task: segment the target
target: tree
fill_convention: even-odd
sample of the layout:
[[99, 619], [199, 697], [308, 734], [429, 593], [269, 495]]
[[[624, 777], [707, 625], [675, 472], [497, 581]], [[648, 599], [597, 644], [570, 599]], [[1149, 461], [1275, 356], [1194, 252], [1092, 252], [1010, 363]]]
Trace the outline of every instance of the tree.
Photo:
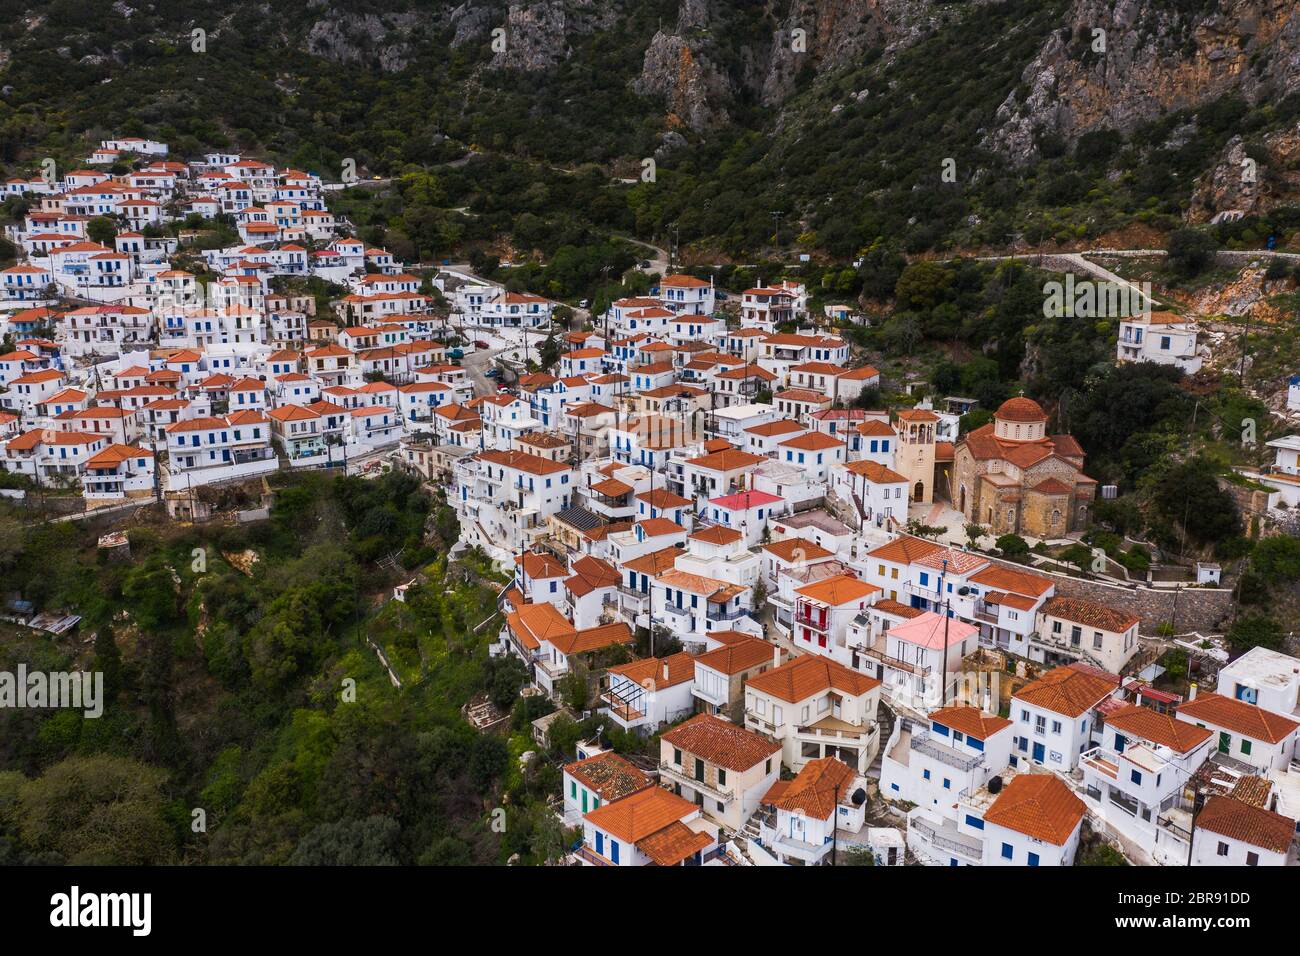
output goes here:
[[863, 846], [850, 846], [838, 854], [837, 866], [875, 866], [875, 857], [870, 848]]
[[172, 862], [175, 850], [174, 834], [166, 819], [163, 789], [166, 772], [128, 758], [103, 755], [70, 758], [50, 767], [38, 778], [24, 783], [19, 790], [19, 825], [23, 841], [34, 850], [55, 852], [71, 865], [160, 865]]
[[1092, 553], [1089, 548], [1081, 544], [1073, 544], [1062, 551], [1059, 556], [1060, 560], [1077, 566], [1081, 571], [1085, 571], [1091, 565]]
[[967, 522], [964, 527], [967, 538], [968, 548], [972, 550], [977, 549], [979, 540], [988, 533], [988, 529], [976, 522]]
[[373, 815], [361, 820], [344, 820], [323, 824], [308, 833], [299, 844], [289, 862], [298, 866], [395, 866], [401, 863], [398, 852], [401, 828], [397, 821], [388, 816]]
[[115, 226], [111, 220], [103, 216], [91, 218], [86, 227], [88, 237], [90, 241], [111, 247], [117, 234]]
[[1186, 277], [1193, 277], [1204, 271], [1212, 261], [1218, 247], [1216, 240], [1210, 233], [1184, 227], [1171, 233], [1167, 245], [1167, 252], [1170, 265], [1178, 272]]
[[513, 654], [507, 654], [496, 657], [489, 657], [484, 666], [484, 684], [489, 698], [495, 706], [502, 710], [509, 709], [518, 696], [520, 690], [527, 678], [527, 671], [521, 660]]
[[1097, 842], [1089, 845], [1085, 848], [1076, 861], [1076, 865], [1083, 866], [1129, 866], [1130, 864], [1120, 851], [1108, 843]]
[[1207, 458], [1199, 456], [1171, 467], [1156, 485], [1152, 500], [1156, 513], [1171, 525], [1181, 526], [1194, 544], [1205, 545], [1224, 541], [1240, 533], [1241, 524], [1235, 499], [1218, 485], [1216, 466]]
[[1281, 535], [1263, 539], [1256, 544], [1251, 556], [1251, 562], [1253, 569], [1273, 584], [1293, 581], [1300, 576], [1300, 539], [1287, 535]]
[[1234, 652], [1242, 653], [1254, 647], [1259, 646], [1275, 650], [1281, 650], [1284, 639], [1282, 627], [1270, 618], [1260, 614], [1250, 614], [1239, 617], [1233, 624], [1227, 634], [1228, 641]]
[[995, 544], [1002, 557], [1019, 562], [1024, 561], [1031, 551], [1025, 539], [1016, 534], [1010, 533], [998, 537]]

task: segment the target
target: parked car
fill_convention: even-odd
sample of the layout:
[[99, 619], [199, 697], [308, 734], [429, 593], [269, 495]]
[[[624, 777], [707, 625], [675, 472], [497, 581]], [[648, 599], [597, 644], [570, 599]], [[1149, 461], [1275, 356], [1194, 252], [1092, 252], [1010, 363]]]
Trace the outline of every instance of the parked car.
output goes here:
[[454, 348], [447, 351], [448, 358], [455, 360], [461, 360], [464, 356], [463, 350], [459, 348]]
[[501, 377], [501, 369], [498, 367], [493, 367], [485, 371], [485, 377], [493, 379]]

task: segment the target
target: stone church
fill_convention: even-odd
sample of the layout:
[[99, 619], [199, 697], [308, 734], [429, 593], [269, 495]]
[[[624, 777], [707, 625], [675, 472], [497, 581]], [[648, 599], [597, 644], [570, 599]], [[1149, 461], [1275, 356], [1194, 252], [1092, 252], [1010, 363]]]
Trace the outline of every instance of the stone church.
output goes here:
[[1068, 532], [1082, 530], [1088, 522], [1088, 509], [1096, 494], [1096, 481], [1083, 473], [1085, 454], [1078, 442], [1070, 435], [1046, 435], [1047, 416], [1037, 403], [1022, 396], [1006, 400], [994, 413], [994, 421], [968, 433], [956, 443], [950, 490], [952, 504], [970, 520], [988, 527], [994, 535], [1013, 533], [1046, 539], [1063, 538]]

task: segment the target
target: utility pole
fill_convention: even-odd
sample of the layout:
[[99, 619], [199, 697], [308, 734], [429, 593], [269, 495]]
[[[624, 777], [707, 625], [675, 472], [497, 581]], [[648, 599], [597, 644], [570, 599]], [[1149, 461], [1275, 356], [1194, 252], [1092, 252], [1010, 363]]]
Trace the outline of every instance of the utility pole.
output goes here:
[[773, 241], [775, 246], [779, 247], [780, 243], [779, 236], [780, 221], [784, 214], [783, 211], [778, 211], [774, 210], [770, 214], [774, 222], [774, 230]]
[[[946, 706], [947, 701], [946, 696], [947, 691], [946, 680], [950, 611], [950, 600], [945, 600], [940, 610], [944, 612], [944, 629], [942, 659], [942, 671], [940, 676], [941, 694], [941, 707]], [[947, 559], [942, 562], [942, 572], [939, 580], [940, 584], [940, 594], [942, 595], [944, 579], [946, 577]]]

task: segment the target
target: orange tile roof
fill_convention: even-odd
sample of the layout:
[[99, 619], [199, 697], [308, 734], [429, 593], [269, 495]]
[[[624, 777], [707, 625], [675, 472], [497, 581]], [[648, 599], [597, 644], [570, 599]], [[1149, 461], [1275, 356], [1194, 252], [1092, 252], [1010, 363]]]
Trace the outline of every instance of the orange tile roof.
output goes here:
[[[748, 638], [735, 641], [695, 657], [695, 663], [729, 676], [769, 663], [773, 660], [772, 645], [758, 638]], [[718, 636], [715, 632], [712, 637]]]
[[727, 544], [739, 540], [743, 537], [739, 531], [719, 525], [714, 525], [692, 533], [688, 537], [693, 540], [697, 540], [712, 544]]
[[690, 500], [663, 488], [659, 488], [648, 492], [639, 493], [635, 497], [639, 500], [644, 501], [656, 508], [665, 509], [686, 507], [691, 504]]
[[1176, 719], [1173, 714], [1162, 714], [1151, 708], [1134, 704], [1108, 712], [1106, 716], [1107, 725], [1123, 731], [1125, 735], [1143, 739], [1172, 749], [1181, 754], [1188, 753], [1211, 736], [1211, 731], [1189, 722]]
[[668, 519], [661, 517], [654, 517], [637, 522], [636, 524], [646, 536], [652, 537], [685, 532], [685, 528]]
[[576, 633], [573, 624], [553, 605], [548, 602], [522, 604], [515, 613], [507, 615], [507, 622], [510, 629], [527, 649], [532, 650], [539, 648], [541, 640], [553, 641], [570, 637]]
[[766, 458], [734, 449], [727, 449], [688, 460], [687, 464], [710, 470], [724, 472], [748, 468], [764, 462]]
[[583, 653], [608, 647], [618, 644], [629, 644], [635, 642], [635, 637], [630, 627], [621, 621], [609, 624], [593, 627], [566, 634], [562, 633], [547, 638], [562, 654], [569, 655]]
[[1285, 816], [1250, 804], [1230, 796], [1214, 795], [1208, 800], [1196, 818], [1196, 826], [1201, 829], [1244, 842], [1257, 847], [1279, 853], [1288, 853], [1296, 831], [1296, 822]]
[[807, 539], [795, 537], [765, 544], [759, 547], [783, 561], [793, 563], [805, 561], [818, 561], [835, 556], [834, 553]]
[[781, 447], [803, 450], [810, 450], [814, 451], [835, 448], [844, 448], [844, 443], [822, 432], [810, 431], [790, 439], [780, 442]]
[[623, 567], [627, 570], [656, 577], [665, 571], [674, 568], [676, 559], [683, 553], [681, 549], [674, 546], [670, 546], [659, 550], [654, 551], [623, 563]]
[[778, 667], [749, 679], [748, 687], [778, 697], [791, 704], [832, 688], [855, 696], [863, 694], [880, 685], [880, 681], [852, 670], [834, 661], [815, 655], [803, 655], [790, 660]]
[[906, 477], [877, 462], [866, 460], [860, 460], [848, 463], [844, 467], [854, 474], [865, 477], [869, 481], [877, 484], [894, 483], [907, 483]]
[[562, 562], [549, 553], [544, 551], [540, 552], [528, 551], [514, 558], [514, 562], [517, 566], [521, 565], [526, 576], [533, 579], [543, 579], [567, 576], [569, 572]]
[[1058, 617], [1081, 624], [1121, 634], [1140, 621], [1138, 616], [1095, 602], [1057, 595], [1047, 600], [1041, 608], [1044, 614]]
[[570, 471], [570, 465], [553, 461], [545, 457], [518, 451], [486, 451], [480, 453], [479, 459], [505, 467], [535, 475], [546, 475]]
[[682, 724], [663, 734], [661, 739], [674, 747], [708, 762], [739, 773], [747, 770], [781, 751], [781, 745], [723, 718], [713, 715], [699, 714]]
[[585, 556], [572, 564], [574, 575], [565, 581], [566, 589], [572, 594], [579, 597], [586, 595], [597, 589], [617, 586], [622, 578], [612, 565], [601, 559], [591, 556]]
[[692, 830], [680, 821], [675, 821], [666, 827], [637, 842], [636, 846], [658, 866], [675, 866], [711, 844], [714, 839], [704, 832]]
[[1039, 575], [1015, 570], [998, 565], [992, 565], [970, 577], [970, 582], [999, 590], [1035, 597], [1039, 597], [1054, 586], [1050, 580]]
[[1177, 707], [1177, 715], [1216, 725], [1250, 738], [1271, 743], [1279, 743], [1293, 733], [1300, 725], [1297, 721], [1244, 702], [1214, 693], [1203, 693]]
[[647, 689], [656, 690], [673, 686], [693, 680], [695, 658], [687, 652], [683, 651], [661, 658], [646, 658], [608, 668], [608, 673], [618, 674]]
[[661, 787], [652, 786], [588, 812], [584, 818], [601, 830], [624, 842], [634, 844], [674, 823], [698, 813], [698, 809], [695, 805]]
[[975, 738], [985, 740], [994, 734], [1011, 725], [1012, 721], [996, 715], [987, 714], [972, 706], [951, 706], [933, 711], [929, 715], [931, 720]]
[[902, 564], [909, 564], [913, 561], [933, 552], [940, 550], [942, 546], [937, 543], [904, 535], [869, 552], [870, 557]]
[[792, 781], [778, 781], [763, 798], [763, 802], [788, 811], [803, 813], [814, 819], [828, 820], [835, 811], [837, 802], [848, 798], [847, 790], [856, 775], [854, 770], [835, 757], [824, 757], [810, 760]]
[[1055, 774], [1024, 774], [1014, 777], [989, 808], [984, 817], [986, 823], [993, 823], [1056, 846], [1063, 846], [1079, 824], [1086, 810], [1085, 804]]
[[1117, 682], [1066, 667], [1057, 667], [1013, 694], [1014, 699], [1072, 718], [1077, 717], [1091, 709], [1115, 691]]
[[796, 593], [829, 605], [833, 607], [860, 601], [872, 594], [879, 592], [881, 588], [848, 575], [835, 575], [797, 589]]

